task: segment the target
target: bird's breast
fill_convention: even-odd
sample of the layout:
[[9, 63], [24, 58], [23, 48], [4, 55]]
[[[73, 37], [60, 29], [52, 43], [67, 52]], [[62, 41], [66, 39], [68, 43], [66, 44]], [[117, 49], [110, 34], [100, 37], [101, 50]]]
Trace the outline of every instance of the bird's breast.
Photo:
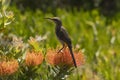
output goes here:
[[56, 31], [56, 36], [59, 41], [63, 44], [64, 42], [62, 39], [62, 35], [61, 37], [60, 31]]

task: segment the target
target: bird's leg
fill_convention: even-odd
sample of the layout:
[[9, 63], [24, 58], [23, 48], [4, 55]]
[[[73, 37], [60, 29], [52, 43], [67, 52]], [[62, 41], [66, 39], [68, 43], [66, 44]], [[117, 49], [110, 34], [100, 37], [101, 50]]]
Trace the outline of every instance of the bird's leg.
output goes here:
[[63, 44], [62, 48], [58, 50], [57, 54], [58, 53], [62, 52], [61, 51], [65, 46], [65, 44]]

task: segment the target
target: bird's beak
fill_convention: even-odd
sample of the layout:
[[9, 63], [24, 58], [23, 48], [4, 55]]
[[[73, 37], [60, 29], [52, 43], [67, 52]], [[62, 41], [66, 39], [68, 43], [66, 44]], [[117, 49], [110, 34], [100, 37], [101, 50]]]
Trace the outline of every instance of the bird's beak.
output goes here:
[[43, 18], [45, 19], [54, 20], [51, 18]]

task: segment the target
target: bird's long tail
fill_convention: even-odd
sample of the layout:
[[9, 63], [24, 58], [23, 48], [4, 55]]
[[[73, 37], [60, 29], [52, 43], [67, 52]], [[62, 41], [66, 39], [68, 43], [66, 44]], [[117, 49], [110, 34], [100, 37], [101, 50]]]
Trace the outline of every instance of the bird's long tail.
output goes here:
[[76, 61], [72, 50], [72, 46], [70, 45], [68, 45], [68, 47], [70, 51], [71, 56], [73, 60], [74, 66], [77, 67]]

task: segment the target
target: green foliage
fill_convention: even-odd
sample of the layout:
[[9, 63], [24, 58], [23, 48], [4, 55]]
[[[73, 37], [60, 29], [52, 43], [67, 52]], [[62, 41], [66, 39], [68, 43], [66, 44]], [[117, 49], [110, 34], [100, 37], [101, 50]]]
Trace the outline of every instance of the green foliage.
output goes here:
[[10, 2], [10, 0], [1, 0], [0, 3], [0, 32], [4, 30], [8, 24], [9, 25], [14, 19], [14, 15], [12, 11], [6, 11], [6, 9], [7, 9]]
[[28, 8], [34, 11], [36, 11], [38, 9], [42, 10], [44, 12], [53, 12], [51, 13], [56, 14], [57, 9], [59, 8], [63, 9], [63, 8], [67, 10], [70, 10], [71, 11], [75, 9], [73, 8], [77, 8], [78, 11], [82, 9], [86, 10], [99, 9], [100, 13], [104, 14], [104, 15], [112, 17], [110, 16], [114, 15], [116, 12], [120, 11], [120, 0], [113, 0], [115, 1], [111, 0], [94, 0], [96, 1], [92, 0], [51, 0], [49, 3], [49, 0], [35, 0], [37, 1], [29, 0], [12, 0], [11, 4], [12, 2], [12, 4], [17, 6], [21, 11], [26, 11], [27, 8], [28, 10]]
[[[57, 16], [61, 18], [62, 21], [64, 26], [67, 30], [70, 35], [72, 40], [73, 46], [76, 49], [81, 49], [84, 53], [86, 56], [86, 63], [83, 67], [82, 69], [78, 70], [79, 75], [75, 72], [69, 76], [68, 76], [67, 80], [78, 80], [78, 76], [80, 80], [90, 80], [88, 79], [95, 80], [119, 80], [120, 78], [119, 74], [120, 74], [119, 68], [120, 66], [120, 48], [120, 40], [120, 26], [119, 28], [120, 22], [120, 13], [116, 14], [115, 18], [113, 18], [109, 20], [104, 16], [99, 14], [98, 10], [86, 11], [81, 11], [79, 12], [75, 10], [72, 12], [68, 12], [65, 10], [57, 9]], [[22, 80], [20, 79], [26, 80], [30, 79], [37, 80], [49, 80], [47, 79], [52, 80], [54, 76], [49, 74], [49, 71], [52, 70], [46, 63], [47, 62], [43, 62], [42, 65], [37, 66], [33, 67], [26, 67], [24, 64], [25, 57], [26, 51], [27, 49], [31, 49], [30, 46], [28, 48], [28, 42], [27, 42], [31, 36], [34, 37], [37, 35], [43, 36], [39, 39], [44, 40], [38, 43], [36, 43], [31, 44], [35, 49], [40, 50], [37, 48], [42, 48], [43, 53], [46, 54], [46, 50], [49, 48], [55, 48], [60, 44], [57, 40], [55, 36], [54, 30], [55, 26], [52, 22], [49, 21], [44, 19], [46, 17], [53, 17], [53, 14], [49, 13], [44, 14], [44, 13], [39, 10], [35, 12], [29, 11], [29, 10], [24, 12], [26, 13], [22, 14], [21, 14], [19, 10], [14, 7], [11, 7], [11, 9], [14, 13], [14, 22], [9, 25], [4, 31], [0, 33], [0, 55], [6, 55], [13, 58], [18, 59], [20, 66], [20, 68], [18, 72], [13, 76], [10, 79], [14, 78], [14, 80]], [[7, 22], [8, 21], [8, 17], [5, 19], [6, 21], [3, 20], [3, 16], [2, 18], [0, 16], [0, 25]], [[12, 18], [10, 21], [13, 21], [13, 16]], [[22, 44], [20, 45], [18, 47], [18, 44]], [[0, 26], [1, 29], [3, 27], [1, 26]], [[2, 14], [2, 10], [0, 13]], [[2, 44], [5, 43], [7, 44]], [[10, 44], [13, 43], [12, 45]]]

